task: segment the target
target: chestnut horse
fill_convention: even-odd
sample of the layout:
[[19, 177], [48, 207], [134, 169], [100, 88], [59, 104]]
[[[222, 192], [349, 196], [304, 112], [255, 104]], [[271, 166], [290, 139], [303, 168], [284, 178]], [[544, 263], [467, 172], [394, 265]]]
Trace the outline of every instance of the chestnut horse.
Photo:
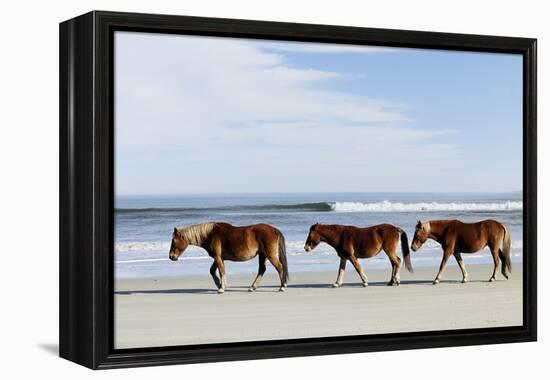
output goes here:
[[462, 283], [467, 282], [468, 276], [460, 253], [475, 253], [488, 246], [491, 252], [494, 263], [493, 273], [489, 281], [495, 281], [500, 259], [502, 263], [502, 274], [507, 279], [512, 270], [510, 257], [511, 237], [506, 225], [494, 220], [486, 220], [475, 223], [464, 223], [458, 220], [432, 220], [423, 222], [418, 221], [411, 247], [413, 251], [417, 251], [427, 239], [432, 239], [440, 243], [443, 249], [443, 256], [438, 273], [432, 284], [439, 283], [447, 262], [451, 255], [455, 257], [462, 272], [463, 278]]
[[[176, 261], [189, 245], [199, 246], [207, 251], [214, 261], [210, 269], [210, 273], [220, 293], [224, 292], [227, 285], [224, 261], [247, 261], [259, 255], [259, 267], [257, 276], [248, 291], [256, 290], [266, 270], [266, 260], [270, 261], [279, 274], [281, 285], [279, 291], [283, 291], [287, 288], [288, 274], [285, 240], [283, 235], [278, 229], [266, 224], [259, 224], [236, 227], [227, 223], [215, 222], [210, 222], [179, 228], [174, 228], [169, 256], [171, 260]], [[221, 281], [216, 275], [216, 269], [220, 273]]]
[[338, 287], [342, 285], [347, 259], [351, 262], [358, 273], [364, 286], [368, 286], [368, 279], [357, 259], [374, 257], [383, 249], [389, 258], [392, 265], [392, 274], [388, 285], [399, 285], [400, 281], [399, 271], [401, 260], [397, 254], [398, 244], [400, 239], [406, 268], [413, 273], [406, 233], [401, 228], [388, 224], [382, 224], [365, 228], [360, 228], [353, 226], [313, 224], [310, 229], [304, 248], [307, 253], [312, 250], [321, 242], [325, 242], [335, 249], [340, 259], [338, 275], [333, 287]]

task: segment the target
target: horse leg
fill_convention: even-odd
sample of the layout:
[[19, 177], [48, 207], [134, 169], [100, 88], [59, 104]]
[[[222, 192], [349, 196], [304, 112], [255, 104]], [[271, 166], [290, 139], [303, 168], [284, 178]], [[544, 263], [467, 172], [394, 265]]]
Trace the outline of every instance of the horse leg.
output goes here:
[[400, 283], [400, 278], [399, 274], [401, 262], [401, 260], [397, 253], [399, 242], [399, 234], [395, 234], [395, 236], [391, 238], [387, 238], [382, 240], [382, 248], [388, 257], [392, 266], [392, 271], [390, 280], [387, 286], [398, 286]]
[[343, 282], [345, 271], [345, 270], [347, 259], [343, 257], [340, 257], [340, 263], [337, 277], [336, 281], [333, 285], [334, 288], [337, 288], [341, 286]]
[[463, 278], [462, 283], [466, 283], [468, 280], [468, 274], [465, 267], [462, 257], [460, 252], [454, 252], [454, 255], [457, 262], [462, 272]]
[[218, 288], [218, 293], [224, 293], [227, 284], [226, 279], [225, 269], [224, 262], [221, 258], [220, 256], [215, 256], [215, 262], [218, 267], [219, 273], [220, 273], [221, 281], [220, 285]]
[[436, 277], [433, 282], [434, 285], [439, 283], [440, 281], [446, 266], [447, 262], [453, 251], [451, 250], [445, 250], [443, 256], [438, 273]]
[[[224, 266], [224, 274], [222, 278], [221, 279], [222, 284], [224, 289], [227, 288], [227, 277], [225, 271], [225, 264]], [[222, 259], [223, 264], [224, 264], [224, 260]]]
[[285, 283], [283, 267], [282, 263], [279, 260], [276, 254], [270, 254], [272, 255], [267, 255], [268, 258], [279, 274], [281, 286], [280, 285], [279, 291], [284, 292], [286, 289], [287, 284]]
[[214, 281], [217, 288], [219, 288], [221, 287], [221, 283], [219, 278], [218, 278], [216, 274], [216, 269], [217, 271], [218, 267], [215, 260], [210, 268], [210, 273]]
[[367, 276], [363, 270], [358, 260], [355, 256], [350, 256], [349, 260], [350, 260], [360, 277], [363, 285], [365, 287], [369, 286], [368, 285], [368, 280]]
[[260, 254], [259, 257], [259, 266], [258, 273], [250, 288], [249, 289], [251, 292], [256, 290], [266, 270], [266, 258], [264, 254]]
[[399, 286], [400, 282], [400, 275], [399, 275], [401, 260], [399, 256], [395, 253], [391, 254], [388, 254], [388, 256], [392, 265], [392, 275], [390, 280], [388, 284], [388, 286]]
[[490, 247], [494, 263], [494, 268], [493, 273], [490, 279], [489, 278], [489, 282], [493, 282], [496, 281], [496, 276], [498, 271], [498, 267], [500, 263], [499, 254], [499, 249], [500, 248], [492, 246], [494, 247]]

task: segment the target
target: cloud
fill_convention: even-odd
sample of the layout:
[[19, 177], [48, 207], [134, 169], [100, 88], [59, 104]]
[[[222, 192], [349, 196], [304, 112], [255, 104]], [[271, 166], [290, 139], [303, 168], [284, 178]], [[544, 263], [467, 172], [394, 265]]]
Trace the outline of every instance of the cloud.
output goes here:
[[407, 117], [393, 105], [327, 89], [324, 85], [344, 78], [345, 74], [313, 69], [302, 69], [289, 66], [282, 55], [266, 52], [256, 46], [257, 42], [251, 44], [241, 40], [155, 35], [128, 33], [117, 33], [116, 77], [117, 131], [125, 144], [170, 144], [177, 141], [170, 137], [182, 135], [198, 138], [199, 134], [205, 138], [232, 133], [227, 126], [251, 125], [257, 120], [283, 121], [288, 120], [297, 120], [314, 124], [334, 120], [368, 124], [403, 121]]
[[[202, 187], [170, 189], [170, 178], [174, 165], [203, 182], [204, 188], [211, 188], [223, 182], [234, 191], [243, 191], [242, 184], [230, 182], [227, 173], [236, 168], [257, 180], [249, 191], [297, 191], [306, 184], [320, 191], [350, 191], [350, 184], [372, 183], [378, 178], [388, 178], [395, 182], [407, 174], [403, 163], [416, 163], [422, 171], [448, 169], [458, 164], [459, 150], [444, 139], [455, 132], [406, 127], [412, 120], [410, 113], [411, 105], [364, 97], [333, 89], [351, 78], [347, 73], [291, 66], [284, 55], [296, 49], [309, 53], [386, 52], [383, 48], [313, 44], [298, 44], [214, 38], [117, 32], [115, 40], [115, 117], [117, 164], [117, 186], [123, 191], [141, 186], [152, 193], [204, 191]], [[158, 190], [151, 189], [153, 178], [158, 182]], [[277, 190], [273, 184], [274, 178], [283, 185]], [[334, 180], [326, 184], [326, 170]], [[136, 170], [143, 176], [141, 185], [136, 177]], [[140, 170], [130, 169], [140, 164]]]

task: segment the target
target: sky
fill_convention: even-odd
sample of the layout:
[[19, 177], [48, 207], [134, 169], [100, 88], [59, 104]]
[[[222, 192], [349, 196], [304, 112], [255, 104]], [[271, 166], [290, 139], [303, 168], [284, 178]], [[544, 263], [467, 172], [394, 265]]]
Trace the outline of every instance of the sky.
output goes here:
[[377, 47], [124, 32], [115, 32], [115, 189], [117, 195], [150, 194], [345, 192], [507, 192], [522, 190], [522, 55]]

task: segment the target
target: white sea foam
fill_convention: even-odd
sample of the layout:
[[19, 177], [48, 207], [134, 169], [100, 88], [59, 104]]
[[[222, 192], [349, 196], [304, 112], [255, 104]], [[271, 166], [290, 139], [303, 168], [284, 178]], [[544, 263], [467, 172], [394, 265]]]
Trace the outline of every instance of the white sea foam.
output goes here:
[[168, 258], [152, 258], [150, 259], [135, 259], [119, 260], [115, 262], [118, 264], [123, 263], [127, 264], [134, 263], [155, 262], [159, 262], [171, 260]]
[[515, 211], [523, 209], [523, 201], [510, 201], [483, 203], [473, 203], [451, 202], [446, 203], [438, 202], [423, 202], [411, 203], [393, 202], [385, 200], [384, 201], [372, 203], [350, 202], [335, 202], [330, 204], [332, 210], [338, 212], [403, 212], [455, 211]]
[[120, 242], [115, 244], [115, 250], [119, 252], [144, 251], [154, 251], [158, 250], [159, 251], [163, 250], [167, 251], [170, 247], [170, 241], [165, 241], [141, 242]]
[[[160, 258], [153, 258], [137, 259], [133, 259], [117, 260], [116, 263], [119, 264], [145, 263], [150, 262], [161, 262], [165, 261], [169, 262], [172, 260], [170, 260], [167, 255], [166, 257]], [[188, 256], [186, 255], [181, 258], [183, 260], [195, 260], [208, 259], [210, 258], [206, 255], [200, 256]]]

